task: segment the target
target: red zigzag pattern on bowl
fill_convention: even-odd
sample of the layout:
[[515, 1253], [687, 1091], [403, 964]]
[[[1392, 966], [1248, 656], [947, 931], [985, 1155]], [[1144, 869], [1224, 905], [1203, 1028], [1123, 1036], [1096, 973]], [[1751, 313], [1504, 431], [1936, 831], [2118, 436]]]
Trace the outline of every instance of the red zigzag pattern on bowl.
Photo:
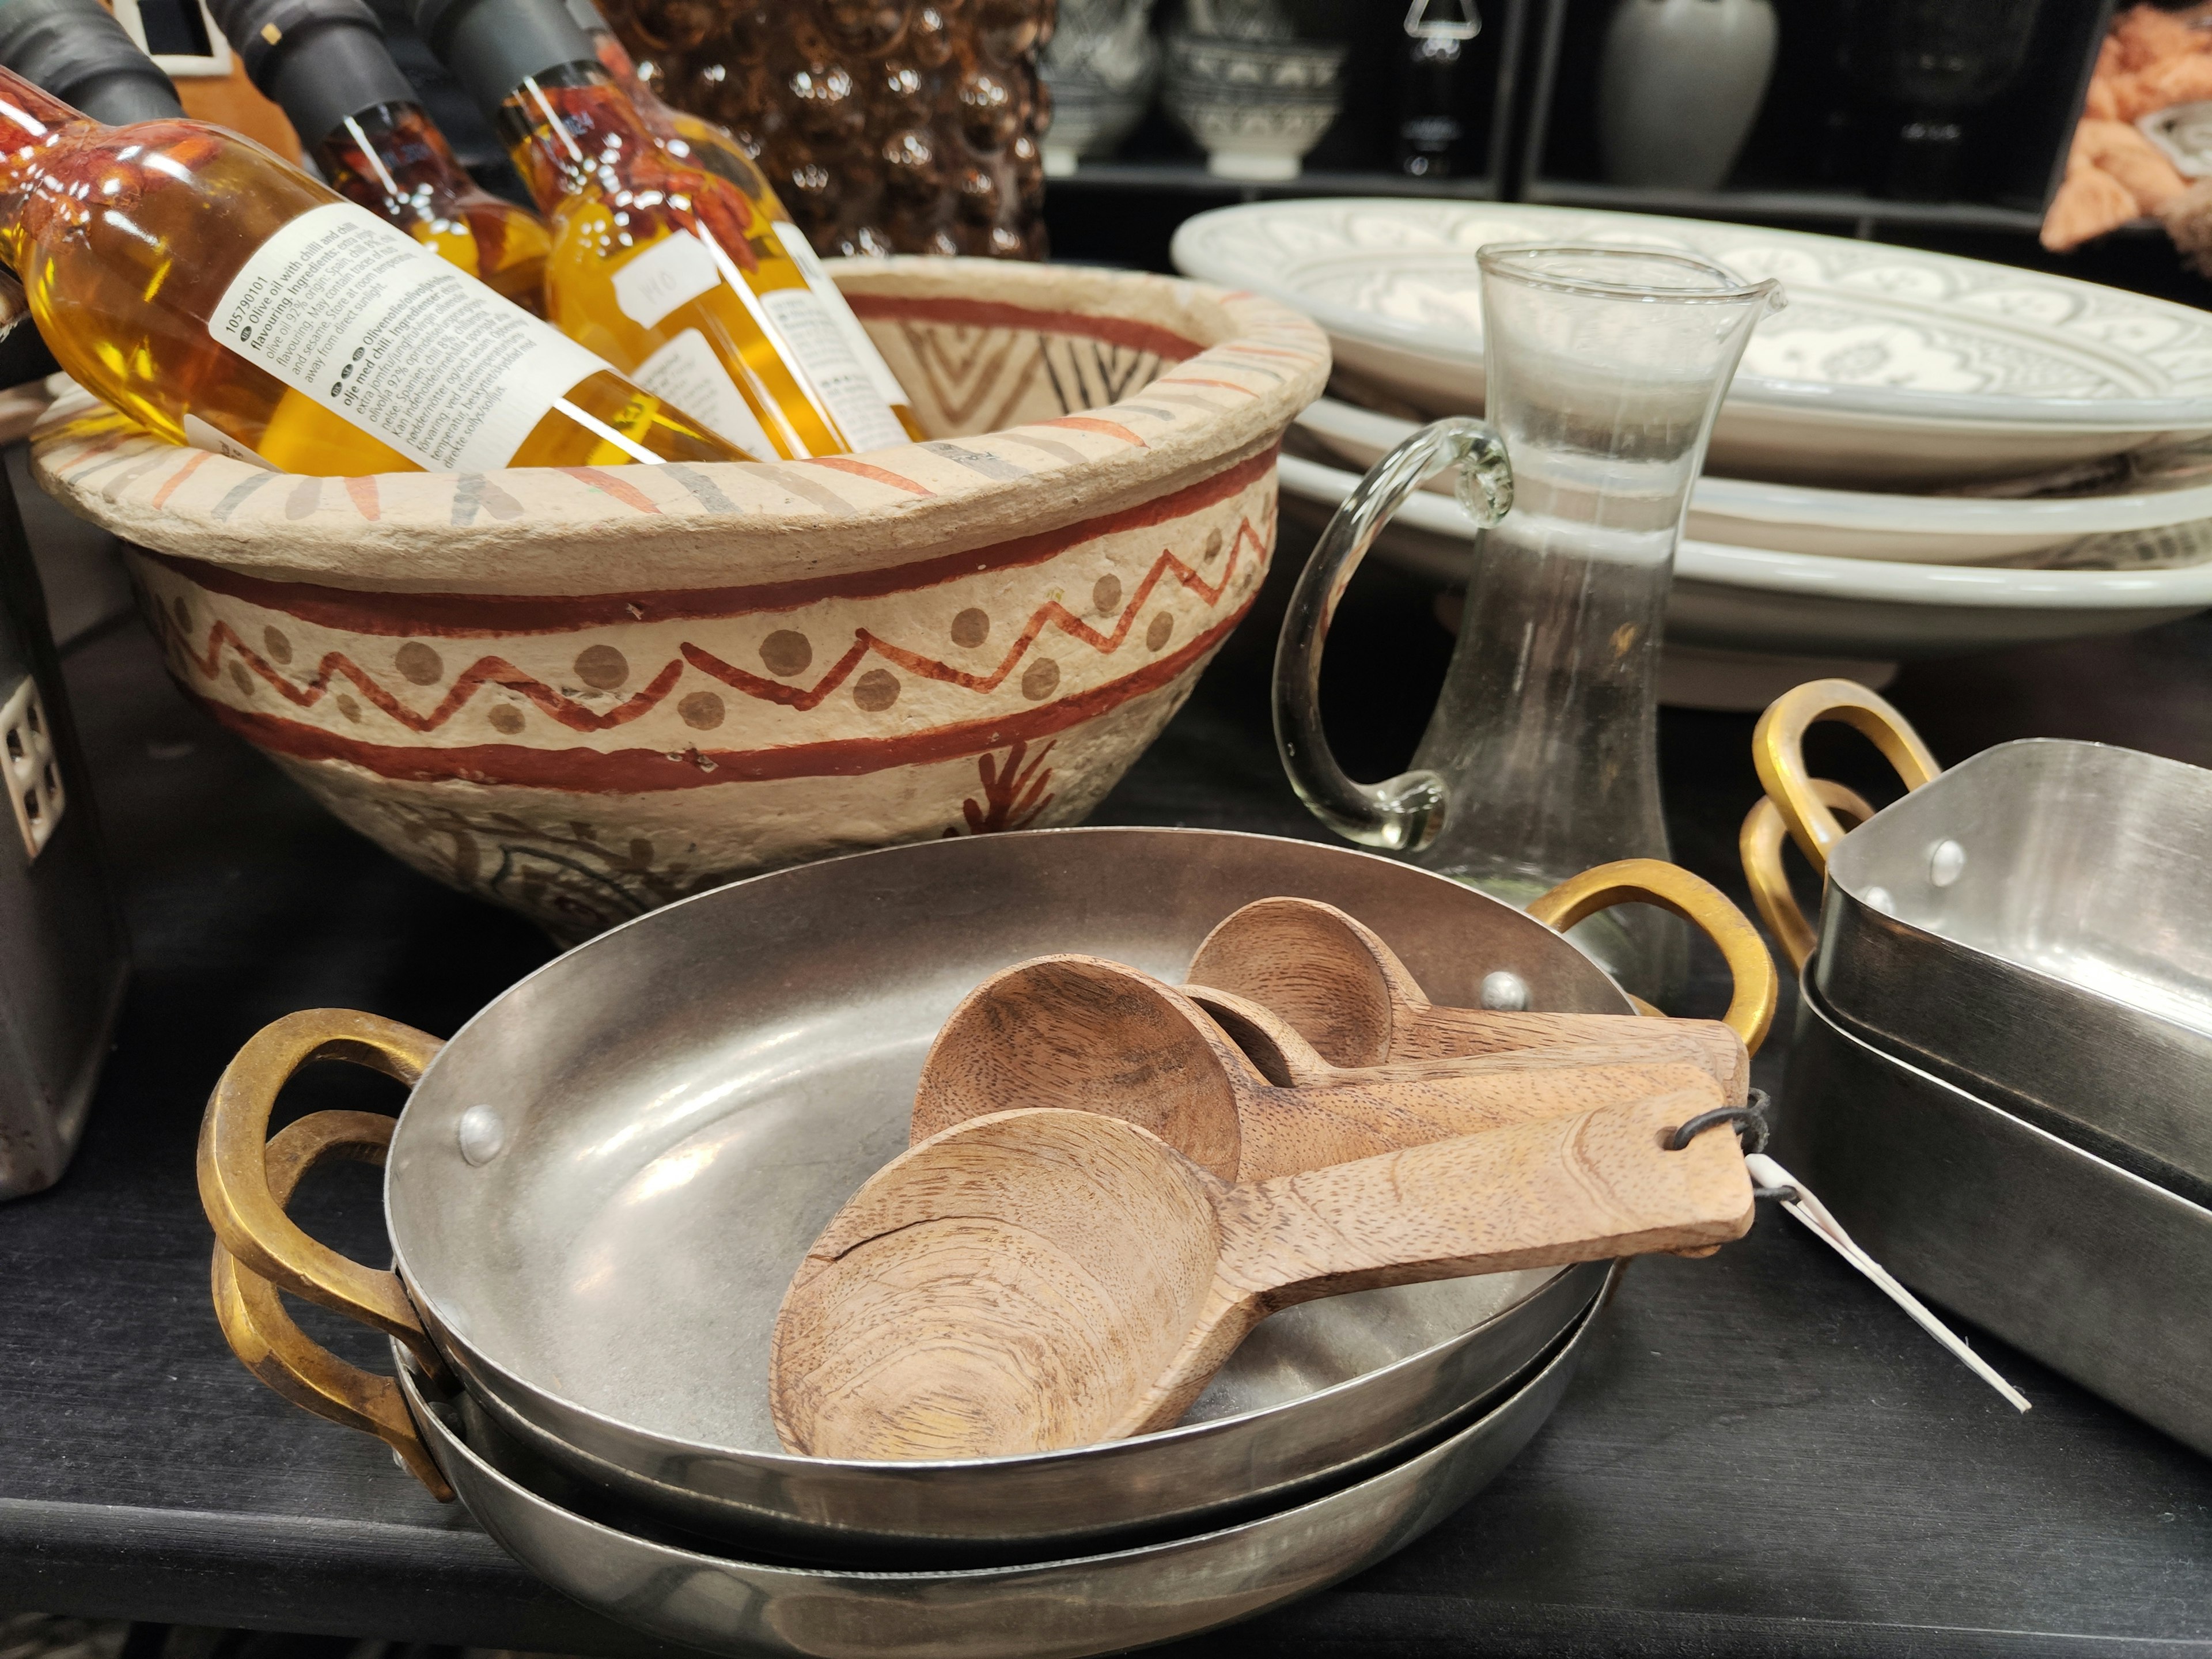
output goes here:
[[1170, 550], [1163, 549], [1109, 634], [1097, 630], [1055, 599], [1038, 606], [996, 669], [981, 676], [884, 641], [864, 628], [856, 631], [854, 643], [811, 688], [795, 686], [750, 673], [688, 641], [641, 691], [610, 712], [598, 713], [498, 656], [482, 657], [462, 672], [428, 714], [417, 714], [341, 651], [327, 653], [307, 681], [297, 684], [246, 643], [226, 621], [213, 623], [204, 651], [196, 651], [162, 610], [163, 632], [178, 644], [195, 672], [210, 682], [218, 678], [227, 647], [258, 678], [298, 708], [313, 708], [322, 701], [335, 679], [344, 678], [381, 712], [413, 732], [428, 734], [444, 726], [487, 684], [524, 696], [550, 718], [574, 732], [599, 732], [624, 726], [658, 708], [679, 681], [685, 664], [748, 696], [804, 712], [813, 709], [845, 683], [872, 653], [919, 677], [982, 693], [994, 691], [1020, 663], [1048, 625], [1109, 656], [1117, 653], [1158, 585], [1170, 575], [1212, 606], [1226, 591], [1248, 544], [1257, 554], [1267, 545], [1249, 518], [1241, 517], [1219, 580], [1210, 585]]

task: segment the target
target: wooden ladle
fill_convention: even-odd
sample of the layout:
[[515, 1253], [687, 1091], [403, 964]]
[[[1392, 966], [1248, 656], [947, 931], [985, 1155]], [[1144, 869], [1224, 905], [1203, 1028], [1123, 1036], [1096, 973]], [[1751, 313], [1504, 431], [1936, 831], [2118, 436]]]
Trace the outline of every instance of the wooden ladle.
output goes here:
[[1717, 1129], [1667, 1151], [1674, 1127], [1719, 1103], [1716, 1086], [1701, 1086], [1258, 1182], [1226, 1184], [1133, 1122], [1087, 1112], [1029, 1109], [969, 1120], [911, 1148], [865, 1183], [810, 1249], [785, 1297], [773, 1340], [770, 1407], [782, 1443], [802, 1455], [860, 1459], [1002, 1455], [1090, 1443], [1173, 1425], [1244, 1335], [1272, 1310], [1348, 1291], [1673, 1249], [1706, 1249], [1743, 1235], [1754, 1203], [1736, 1136]]
[[[1137, 1124], [1220, 1179], [1256, 1181], [1535, 1118], [1558, 1116], [1699, 1085], [1717, 1069], [1695, 1042], [1579, 1044], [1501, 1054], [1485, 1059], [1367, 1069], [1334, 1067], [1269, 1011], [1212, 992], [1218, 1018], [1166, 983], [1101, 957], [1066, 955], [1036, 958], [990, 977], [963, 1000], [942, 1028], [924, 1064], [910, 1125], [915, 1144], [966, 1120], [1023, 1108], [1089, 1110]], [[1265, 1056], [1258, 1067], [1218, 1021], [1226, 1020]]]
[[1742, 1099], [1748, 1083], [1748, 1054], [1743, 1039], [1725, 1023], [1704, 1020], [1646, 1020], [1635, 1016], [1471, 1010], [1433, 1005], [1390, 947], [1357, 919], [1325, 902], [1279, 896], [1247, 904], [1218, 924], [1202, 943], [1188, 974], [1188, 988], [1206, 988], [1236, 994], [1276, 1013], [1331, 1063], [1349, 1067], [1488, 1054], [1568, 1043], [1662, 1044], [1672, 1053], [1685, 1042], [1696, 1044], [1735, 1102]]

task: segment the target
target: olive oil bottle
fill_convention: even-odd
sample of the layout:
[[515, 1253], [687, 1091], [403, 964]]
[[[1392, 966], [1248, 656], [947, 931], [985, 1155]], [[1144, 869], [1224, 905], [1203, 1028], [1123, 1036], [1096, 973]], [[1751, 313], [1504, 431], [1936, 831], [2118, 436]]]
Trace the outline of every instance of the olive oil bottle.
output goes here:
[[0, 70], [0, 262], [19, 276], [40, 335], [72, 378], [166, 439], [225, 451], [282, 470], [319, 474], [748, 459], [739, 451], [385, 222], [241, 137], [187, 119], [103, 126], [9, 70]]
[[532, 213], [480, 189], [461, 167], [386, 46], [377, 18], [361, 0], [211, 0], [210, 10], [258, 88], [282, 107], [319, 173], [340, 194], [390, 221], [448, 262], [475, 276], [507, 298], [541, 315], [548, 233]]
[[494, 120], [553, 233], [546, 280], [549, 319], [574, 339], [751, 453], [798, 458], [883, 447], [923, 436], [902, 391], [799, 232], [750, 162], [757, 193], [659, 137], [600, 61], [562, 0], [414, 0], [418, 30]]

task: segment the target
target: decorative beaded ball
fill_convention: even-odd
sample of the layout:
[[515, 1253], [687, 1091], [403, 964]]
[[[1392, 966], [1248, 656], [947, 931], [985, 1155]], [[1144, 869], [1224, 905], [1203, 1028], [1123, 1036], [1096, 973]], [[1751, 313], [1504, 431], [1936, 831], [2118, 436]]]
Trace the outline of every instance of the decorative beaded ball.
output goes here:
[[825, 256], [900, 252], [1042, 258], [1041, 137], [1051, 118], [1036, 60], [1051, 32], [1056, 0], [601, 0], [607, 17], [646, 75], [671, 103], [725, 125], [761, 164], [792, 216]]

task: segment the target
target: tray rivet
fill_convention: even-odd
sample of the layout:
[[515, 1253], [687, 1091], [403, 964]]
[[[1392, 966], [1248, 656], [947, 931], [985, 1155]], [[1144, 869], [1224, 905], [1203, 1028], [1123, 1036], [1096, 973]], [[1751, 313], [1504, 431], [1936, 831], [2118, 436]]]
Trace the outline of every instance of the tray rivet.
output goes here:
[[1948, 888], [1960, 878], [1966, 861], [1966, 851], [1958, 841], [1948, 838], [1936, 843], [1930, 851], [1928, 878], [1936, 888]]
[[471, 1166], [480, 1166], [497, 1157], [507, 1142], [507, 1128], [499, 1113], [489, 1105], [479, 1104], [466, 1109], [459, 1117], [456, 1136], [462, 1156]]
[[1521, 976], [1509, 970], [1499, 969], [1486, 975], [1480, 984], [1480, 1006], [1486, 1010], [1502, 1012], [1523, 1012], [1529, 1007], [1530, 995], [1528, 985]]

